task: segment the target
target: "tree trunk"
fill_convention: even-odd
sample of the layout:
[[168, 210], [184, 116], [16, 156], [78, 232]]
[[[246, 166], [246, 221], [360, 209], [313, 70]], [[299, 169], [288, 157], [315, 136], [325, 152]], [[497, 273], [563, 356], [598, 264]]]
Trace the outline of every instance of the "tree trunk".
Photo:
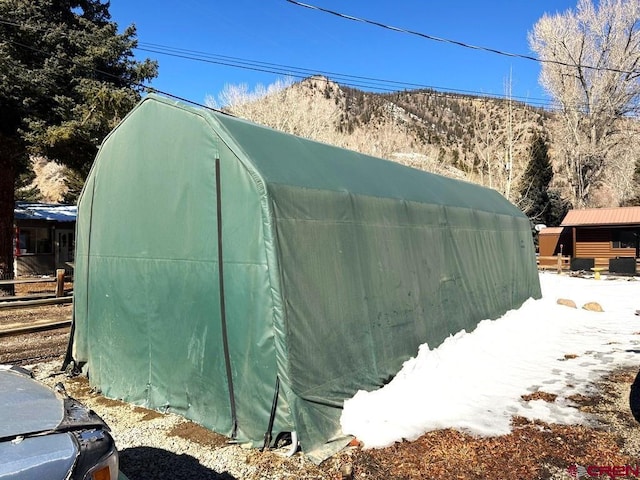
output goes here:
[[[15, 152], [9, 147], [16, 142], [7, 142], [0, 135], [0, 279], [14, 279], [14, 273], [13, 263], [14, 259], [14, 211], [15, 205], [14, 194], [14, 190], [16, 171], [16, 157]], [[0, 295], [14, 295], [14, 285], [0, 285]]]

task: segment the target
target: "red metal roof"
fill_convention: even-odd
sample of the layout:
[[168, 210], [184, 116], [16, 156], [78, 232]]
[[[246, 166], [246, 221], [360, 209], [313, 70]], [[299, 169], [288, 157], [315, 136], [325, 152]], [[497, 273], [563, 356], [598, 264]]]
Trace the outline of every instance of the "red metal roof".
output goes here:
[[610, 225], [640, 225], [640, 207], [619, 207], [617, 208], [600, 208], [571, 210], [567, 213], [560, 226]]
[[564, 228], [562, 227], [548, 227], [541, 230], [540, 229], [539, 235], [552, 235], [556, 234], [557, 235], [561, 234]]

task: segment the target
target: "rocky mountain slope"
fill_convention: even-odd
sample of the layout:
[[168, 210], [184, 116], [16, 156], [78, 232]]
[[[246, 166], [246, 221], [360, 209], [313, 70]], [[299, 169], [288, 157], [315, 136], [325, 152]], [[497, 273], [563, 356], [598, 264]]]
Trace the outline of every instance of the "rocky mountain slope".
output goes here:
[[[214, 107], [222, 105], [227, 112], [286, 132], [398, 162], [419, 169], [477, 183], [495, 189], [525, 211], [530, 200], [523, 194], [527, 189], [525, 172], [532, 159], [536, 138], [552, 139], [548, 145], [549, 161], [555, 166], [550, 186], [560, 198], [568, 185], [554, 158], [553, 131], [554, 114], [507, 98], [486, 98], [428, 90], [417, 90], [388, 93], [372, 93], [341, 85], [321, 76], [314, 76], [300, 82], [279, 81], [267, 88], [261, 87], [250, 93], [245, 86], [228, 86], [218, 100], [208, 99], [207, 104]], [[595, 206], [617, 206], [630, 196], [635, 187], [631, 179], [634, 167], [632, 161], [611, 166], [607, 182], [600, 184]], [[59, 201], [65, 194], [61, 167], [37, 160], [32, 164], [36, 177], [32, 186], [39, 189], [44, 201]], [[73, 192], [80, 190], [77, 184]]]
[[545, 130], [545, 122], [551, 117], [547, 112], [514, 101], [449, 94], [430, 90], [419, 90], [380, 94], [367, 92], [339, 85], [323, 77], [315, 76], [298, 83], [291, 83], [264, 90], [258, 94], [237, 90], [228, 90], [222, 100], [230, 113], [281, 130], [402, 163], [417, 168], [482, 184], [498, 190], [513, 201], [517, 199], [516, 186], [529, 160], [529, 154], [533, 137]]

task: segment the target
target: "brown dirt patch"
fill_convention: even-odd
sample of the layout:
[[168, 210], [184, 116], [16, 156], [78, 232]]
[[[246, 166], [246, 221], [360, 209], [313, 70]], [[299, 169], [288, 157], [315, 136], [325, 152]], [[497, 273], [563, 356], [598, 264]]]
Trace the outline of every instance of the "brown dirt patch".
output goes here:
[[577, 405], [579, 410], [583, 412], [591, 412], [595, 411], [597, 407], [601, 400], [599, 396], [587, 396], [580, 394], [575, 394], [566, 398], [574, 404]]
[[228, 444], [229, 439], [212, 431], [192, 422], [189, 421], [181, 423], [172, 428], [167, 434], [170, 437], [179, 437], [207, 447], [220, 447]]
[[525, 401], [542, 400], [547, 402], [552, 403], [557, 399], [558, 395], [546, 392], [541, 391], [537, 391], [531, 394], [521, 395], [521, 399]]
[[85, 398], [92, 395], [92, 390], [89, 384], [87, 377], [83, 376], [78, 376], [74, 377], [65, 377], [64, 382], [67, 393], [71, 396], [81, 397]]
[[108, 407], [120, 407], [128, 405], [128, 404], [122, 401], [101, 396], [96, 396], [95, 401], [96, 404]]
[[163, 414], [154, 410], [147, 409], [143, 407], [137, 406], [133, 406], [133, 412], [142, 415], [140, 421], [148, 421], [163, 417]]

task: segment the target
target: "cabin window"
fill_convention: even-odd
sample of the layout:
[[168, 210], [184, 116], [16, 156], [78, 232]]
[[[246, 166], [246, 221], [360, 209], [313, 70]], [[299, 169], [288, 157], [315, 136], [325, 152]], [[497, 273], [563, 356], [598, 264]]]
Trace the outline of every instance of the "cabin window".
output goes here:
[[20, 227], [19, 234], [19, 246], [21, 254], [48, 254], [52, 253], [52, 244], [50, 232], [50, 229], [46, 228], [30, 227]]
[[629, 230], [612, 230], [612, 248], [636, 248], [637, 237], [637, 233], [633, 231]]

